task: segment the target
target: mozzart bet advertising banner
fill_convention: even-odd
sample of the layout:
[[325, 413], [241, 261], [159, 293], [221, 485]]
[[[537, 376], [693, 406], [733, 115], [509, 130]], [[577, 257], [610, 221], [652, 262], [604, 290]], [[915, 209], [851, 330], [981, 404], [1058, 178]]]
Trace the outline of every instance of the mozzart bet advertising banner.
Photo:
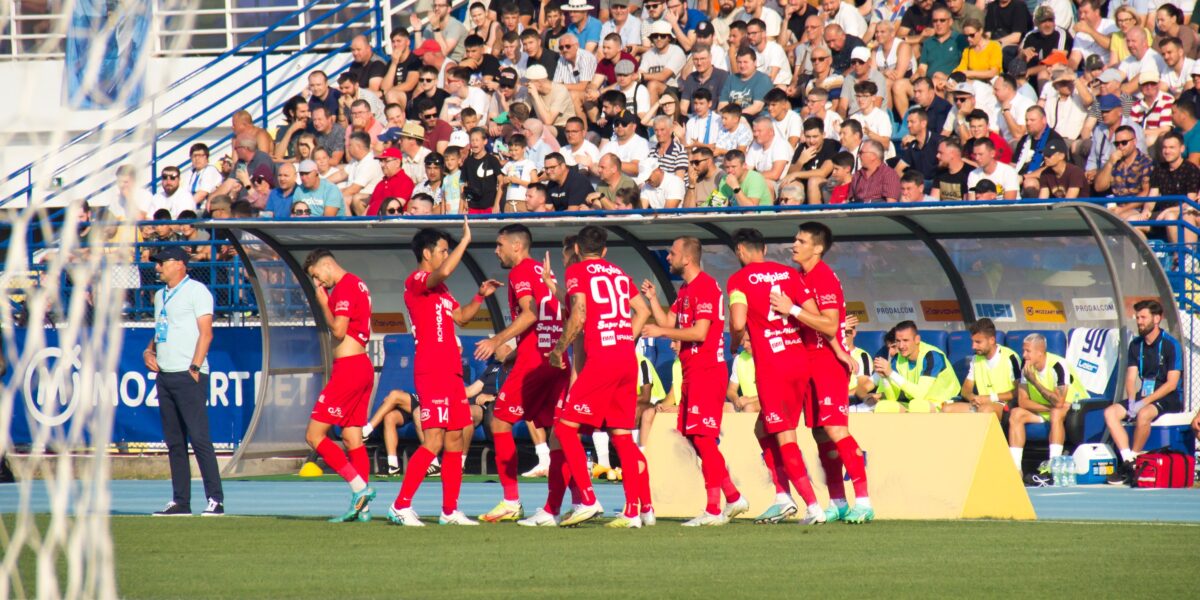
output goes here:
[[[19, 371], [14, 364], [4, 378], [6, 385], [11, 381], [16, 387], [12, 433], [13, 444], [29, 444], [32, 440], [31, 432], [40, 424], [63, 427], [67, 432], [72, 416], [83, 401], [110, 401], [116, 408], [112, 442], [161, 443], [163, 438], [155, 382], [156, 373], [147, 371], [141, 356], [154, 332], [151, 328], [126, 329], [117, 370], [99, 383], [99, 390], [91, 393], [80, 388], [78, 346], [64, 358], [64, 350], [57, 347], [57, 331], [45, 330], [45, 347], [35, 355], [28, 368]], [[253, 413], [262, 367], [262, 337], [259, 328], [217, 328], [208, 358], [210, 373], [209, 416], [212, 441], [219, 444], [236, 444], [240, 441]], [[71, 360], [71, 368], [62, 371], [63, 377], [55, 378], [56, 366], [62, 360]], [[18, 329], [16, 337], [20, 353], [26, 334]]]

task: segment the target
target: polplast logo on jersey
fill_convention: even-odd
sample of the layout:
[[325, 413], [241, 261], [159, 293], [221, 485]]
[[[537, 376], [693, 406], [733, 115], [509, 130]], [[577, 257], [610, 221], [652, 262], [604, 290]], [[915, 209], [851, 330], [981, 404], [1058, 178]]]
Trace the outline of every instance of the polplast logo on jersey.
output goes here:
[[915, 319], [918, 314], [914, 305], [911, 301], [878, 301], [873, 303], [876, 320], [882, 322], [898, 322]]
[[613, 276], [623, 274], [622, 270], [614, 265], [607, 265], [596, 263], [588, 264], [587, 271], [590, 274], [604, 274]]
[[790, 279], [790, 274], [786, 272], [773, 272], [769, 273], [753, 273], [748, 276], [749, 283], [757, 285], [762, 283], [773, 284]]

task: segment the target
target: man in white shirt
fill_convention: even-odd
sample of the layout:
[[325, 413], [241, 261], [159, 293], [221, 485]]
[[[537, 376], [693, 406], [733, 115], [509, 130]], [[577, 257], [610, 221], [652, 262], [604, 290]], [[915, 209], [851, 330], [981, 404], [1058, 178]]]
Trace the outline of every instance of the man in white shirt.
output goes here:
[[1026, 134], [1025, 117], [1026, 112], [1034, 103], [1017, 92], [1015, 79], [1006, 74], [1002, 74], [993, 80], [993, 89], [1000, 106], [999, 133], [1003, 139], [1011, 145]]
[[750, 19], [747, 25], [747, 33], [751, 47], [756, 50], [756, 67], [758, 71], [768, 76], [775, 86], [785, 88], [791, 84], [793, 75], [785, 50], [778, 43], [767, 39], [766, 24], [760, 19]]
[[[477, 115], [484, 116], [488, 114], [491, 101], [490, 95], [480, 87], [468, 85], [471, 75], [471, 69], [464, 67], [453, 67], [447, 72], [446, 81], [446, 91], [451, 95], [444, 101], [441, 118], [455, 127], [461, 127], [460, 115], [463, 109], [469, 107], [473, 109]], [[421, 168], [423, 172], [423, 162]]]
[[1055, 69], [1052, 76], [1052, 85], [1045, 86], [1040, 103], [1046, 112], [1048, 125], [1072, 145], [1071, 150], [1077, 156], [1087, 156], [1086, 148], [1079, 148], [1073, 142], [1080, 139], [1088, 116], [1087, 112], [1094, 99], [1087, 85], [1080, 82], [1069, 68], [1061, 67]]
[[875, 83], [870, 80], [854, 85], [854, 94], [860, 107], [860, 111], [850, 116], [850, 120], [858, 121], [861, 125], [865, 136], [879, 143], [885, 151], [884, 158], [891, 159], [895, 154], [891, 140], [893, 129], [892, 121], [885, 110], [879, 107], [882, 98], [878, 96], [878, 89]]
[[[1098, 55], [1104, 64], [1109, 64], [1111, 55], [1108, 45], [1113, 34], [1120, 31], [1113, 20], [1102, 16], [1101, 10], [1102, 0], [1081, 0], [1078, 4], [1079, 19], [1070, 29], [1073, 36], [1073, 49], [1070, 56], [1070, 65], [1074, 68], [1078, 68], [1089, 55]], [[1100, 39], [1104, 42], [1102, 46]]]
[[171, 214], [171, 219], [176, 219], [180, 213], [186, 210], [196, 211], [196, 207], [190, 193], [180, 187], [180, 171], [178, 167], [169, 166], [164, 168], [160, 176], [160, 190], [153, 196], [147, 214], [152, 215], [160, 209], [167, 209]]
[[346, 187], [342, 188], [343, 199], [345, 206], [354, 208], [354, 214], [365, 214], [370, 197], [376, 186], [383, 178], [382, 167], [370, 149], [370, 137], [364, 132], [352, 132], [347, 147], [347, 152], [352, 161], [347, 165], [348, 181]]
[[601, 29], [601, 37], [602, 41], [610, 33], [616, 32], [621, 37], [623, 49], [628, 52], [631, 48], [635, 48], [641, 44], [642, 38], [641, 29], [642, 25], [640, 19], [632, 15], [629, 6], [629, 0], [611, 0], [609, 12], [611, 19], [603, 23]]
[[191, 146], [190, 150], [191, 166], [187, 174], [183, 176], [182, 184], [191, 195], [195, 206], [201, 210], [205, 210], [208, 196], [220, 185], [223, 179], [218, 169], [209, 162], [210, 155], [208, 146], [203, 143], [198, 143]]
[[767, 39], [773, 40], [778, 37], [782, 26], [782, 19], [778, 12], [771, 8], [767, 8], [765, 0], [748, 0], [743, 3], [744, 15], [739, 19], [748, 23], [755, 18], [763, 21]]
[[745, 163], [751, 170], [759, 172], [771, 185], [778, 183], [785, 173], [792, 156], [794, 149], [788, 144], [786, 140], [776, 136], [774, 122], [770, 117], [764, 116], [755, 119], [752, 128], [754, 141], [746, 152], [745, 157]]
[[655, 167], [650, 172], [640, 189], [640, 200], [643, 208], [656, 209], [671, 209], [681, 207], [685, 191], [685, 185], [683, 180], [675, 174], [664, 172], [661, 168]]
[[698, 88], [692, 97], [691, 107], [694, 114], [689, 119], [685, 127], [685, 147], [690, 149], [699, 145], [707, 146], [714, 143], [721, 128], [721, 122], [720, 118], [713, 109], [714, 104], [712, 94], [707, 88]]
[[1186, 57], [1182, 46], [1178, 38], [1162, 38], [1158, 48], [1169, 69], [1160, 73], [1160, 89], [1168, 93], [1175, 98], [1179, 98], [1182, 93], [1191, 83], [1191, 78], [1194, 67], [1194, 60]]
[[979, 166], [968, 175], [968, 184], [967, 200], [976, 200], [975, 186], [982, 180], [986, 179], [994, 183], [997, 188], [997, 196], [1008, 200], [1017, 199], [1020, 188], [1020, 178], [1016, 170], [1011, 166], [998, 162], [995, 158], [995, 144], [989, 139], [985, 139], [976, 143], [973, 158]]
[[635, 133], [639, 120], [627, 111], [614, 119], [614, 132], [617, 140], [608, 140], [601, 146], [600, 151], [601, 156], [611, 153], [621, 159], [621, 171], [632, 178], [638, 176], [640, 162], [650, 156], [651, 151], [648, 141]]
[[1124, 92], [1131, 95], [1135, 94], [1140, 90], [1139, 78], [1142, 73], [1148, 70], [1153, 70], [1160, 74], [1165, 72], [1169, 68], [1161, 55], [1149, 46], [1144, 28], [1135, 27], [1126, 34], [1126, 41], [1130, 54], [1118, 65], [1118, 69], [1125, 75], [1125, 82], [1122, 87]]
[[683, 71], [686, 60], [686, 56], [681, 48], [674, 44], [673, 29], [669, 23], [663, 21], [652, 24], [650, 35], [651, 49], [643, 55], [639, 69], [642, 80], [649, 90], [651, 103], [656, 102], [659, 96], [669, 87], [678, 87], [678, 75]]
[[863, 39], [867, 29], [867, 24], [864, 18], [858, 11], [853, 4], [846, 3], [841, 0], [821, 0], [821, 6], [826, 17], [826, 25], [833, 24], [840, 25], [847, 35], [851, 35]]
[[781, 88], [773, 88], [764, 98], [766, 105], [766, 110], [775, 128], [777, 137], [786, 141], [793, 149], [799, 144], [803, 136], [803, 120], [798, 113], [792, 110], [790, 100]]
[[571, 117], [563, 128], [568, 145], [563, 146], [560, 151], [563, 157], [564, 164], [575, 167], [583, 174], [588, 175], [590, 180], [594, 178], [594, 168], [601, 154], [598, 147], [586, 139], [586, 128], [583, 120], [578, 117]]

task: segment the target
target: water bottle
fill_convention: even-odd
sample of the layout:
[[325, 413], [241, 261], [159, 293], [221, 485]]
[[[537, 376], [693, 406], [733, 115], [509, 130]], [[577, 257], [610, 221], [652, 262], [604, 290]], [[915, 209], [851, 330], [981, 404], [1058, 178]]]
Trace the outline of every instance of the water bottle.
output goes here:
[[588, 452], [586, 456], [587, 456], [587, 470], [589, 474], [592, 473], [593, 468], [594, 464], [593, 456], [591, 452]]
[[1074, 459], [1072, 455], [1067, 454], [1063, 456], [1066, 467], [1067, 475], [1067, 487], [1073, 487], [1077, 485], [1077, 476]]
[[1059, 456], [1051, 459], [1051, 469], [1054, 487], [1065, 487], [1067, 484], [1066, 479], [1066, 475], [1062, 458], [1063, 457]]

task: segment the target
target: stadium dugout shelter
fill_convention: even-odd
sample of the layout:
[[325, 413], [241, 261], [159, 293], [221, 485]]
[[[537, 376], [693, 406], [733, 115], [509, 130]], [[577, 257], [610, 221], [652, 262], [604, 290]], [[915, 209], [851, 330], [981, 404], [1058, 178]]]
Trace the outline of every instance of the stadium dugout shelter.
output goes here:
[[[1020, 353], [1022, 339], [1033, 331], [1045, 334], [1050, 351], [1067, 357], [1077, 369], [1095, 403], [1106, 404], [1123, 385], [1133, 303], [1155, 297], [1167, 308], [1163, 327], [1181, 340], [1179, 313], [1167, 278], [1153, 253], [1136, 231], [1097, 204], [1030, 202], [896, 205], [840, 210], [826, 208], [697, 210], [671, 212], [588, 213], [521, 215], [518, 221], [532, 229], [536, 260], [548, 254], [561, 278], [561, 240], [587, 223], [601, 225], [610, 233], [607, 258], [626, 269], [637, 283], [650, 278], [670, 303], [679, 282], [667, 270], [665, 252], [676, 237], [693, 236], [703, 241], [705, 270], [722, 283], [740, 267], [730, 246], [732, 232], [745, 226], [760, 229], [769, 241], [768, 259], [792, 266], [790, 245], [800, 223], [811, 220], [828, 224], [837, 240], [826, 258], [844, 285], [848, 313], [859, 317], [858, 346], [874, 354], [881, 347], [883, 333], [898, 321], [915, 320], [925, 341], [946, 350], [961, 381], [972, 353], [965, 325], [985, 315], [995, 321], [1005, 343]], [[315, 304], [311, 280], [301, 270], [306, 254], [317, 247], [331, 249], [341, 264], [367, 282], [372, 294], [375, 341], [371, 350], [380, 378], [375, 398], [411, 379], [411, 343], [403, 301], [404, 280], [417, 267], [409, 243], [420, 227], [440, 228], [456, 240], [462, 231], [462, 218], [416, 217], [403, 219], [220, 221], [250, 269], [262, 320], [263, 378], [253, 416], [226, 474], [261, 473], [270, 458], [307, 455], [304, 432], [311, 408], [331, 366], [325, 326]], [[851, 427], [867, 454], [873, 504], [881, 518], [1035, 517], [998, 422], [988, 415], [895, 414], [851, 414]], [[646, 443], [658, 514], [693, 516], [704, 501], [700, 474], [682, 439], [669, 433], [675, 420], [662, 418]], [[753, 414], [727, 414], [722, 445], [734, 474], [754, 504], [765, 506], [773, 495], [752, 433]], [[493, 250], [497, 231], [514, 219], [471, 218], [472, 246], [448, 284], [457, 299], [467, 301], [485, 278], [506, 279]], [[510, 317], [503, 288], [460, 334], [465, 351], [478, 339], [503, 327]], [[1075, 414], [1068, 445], [1101, 440], [1102, 414], [1085, 406]], [[801, 434], [801, 444], [820, 495], [826, 493], [811, 436]], [[671, 358], [667, 342], [649, 341], [647, 351], [668, 379]], [[1032, 426], [1030, 440], [1040, 437]]]

